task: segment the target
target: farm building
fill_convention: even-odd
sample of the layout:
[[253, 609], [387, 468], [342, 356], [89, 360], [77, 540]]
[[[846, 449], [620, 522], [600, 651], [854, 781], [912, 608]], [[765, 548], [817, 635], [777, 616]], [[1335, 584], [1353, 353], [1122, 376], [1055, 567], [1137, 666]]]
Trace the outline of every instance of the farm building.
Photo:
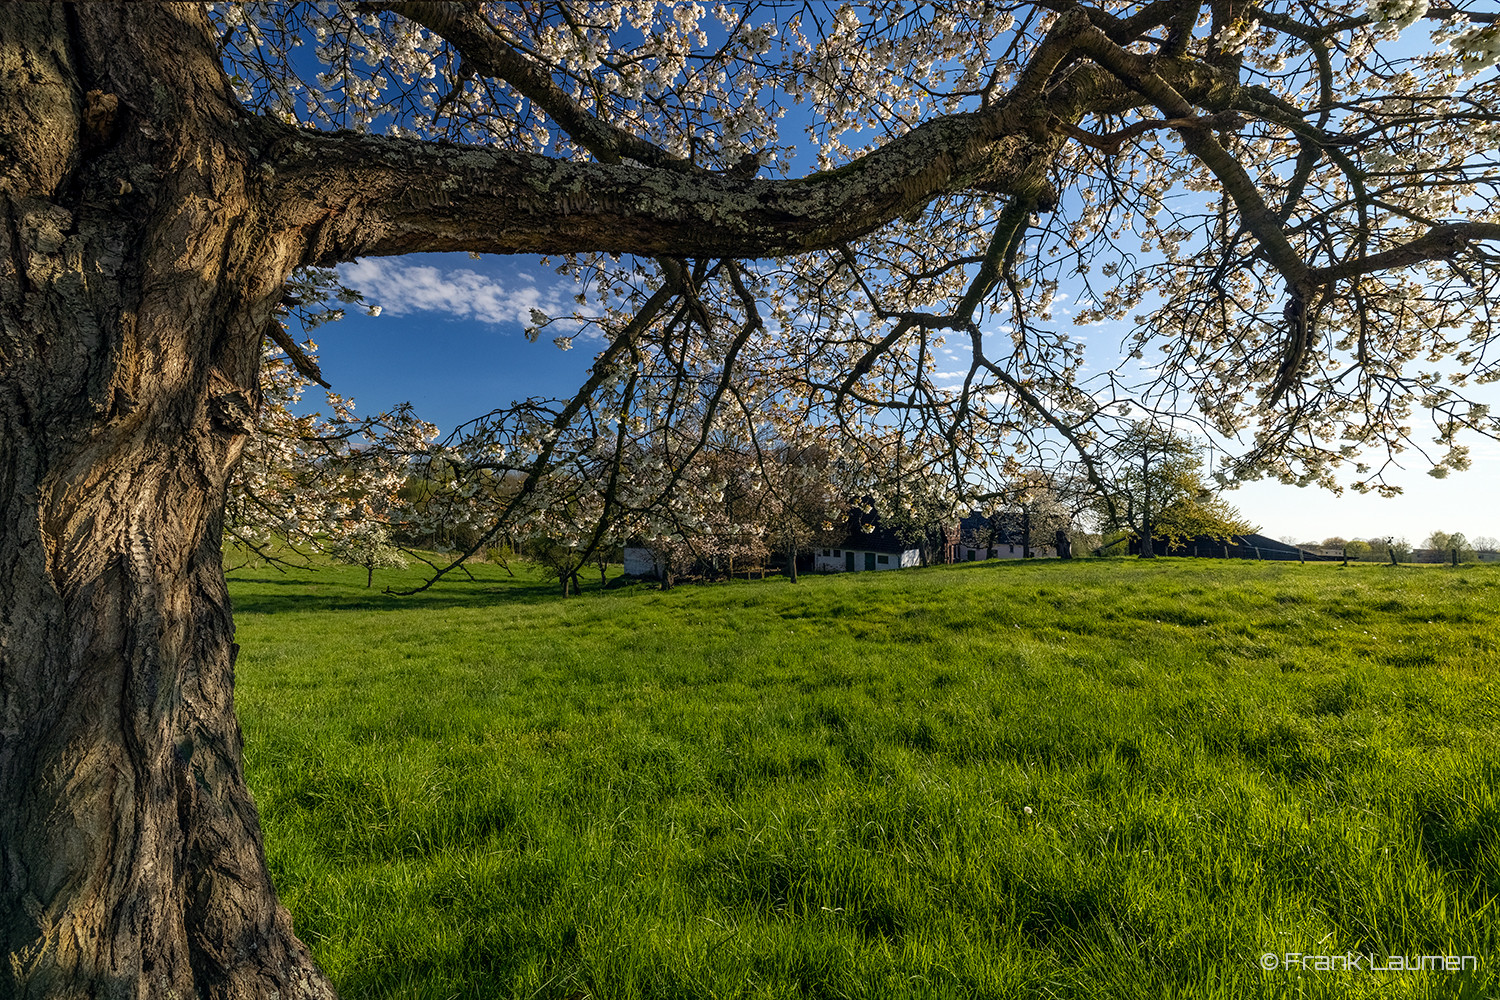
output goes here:
[[950, 562], [982, 561], [991, 559], [1054, 558], [1058, 555], [1055, 532], [1044, 537], [1034, 533], [1029, 546], [1017, 516], [1009, 515], [988, 516], [975, 511], [959, 521], [958, 541], [951, 546]]
[[623, 547], [623, 567], [625, 575], [629, 576], [658, 578], [662, 575], [664, 568], [658, 556], [650, 549], [640, 546], [628, 546]]
[[922, 564], [922, 552], [914, 547], [906, 547], [889, 532], [882, 533], [889, 537], [881, 538], [882, 532], [876, 531], [869, 534], [851, 534], [844, 543], [831, 549], [816, 549], [813, 553], [813, 570], [819, 573], [861, 573], [866, 570], [909, 570]]
[[891, 570], [917, 567], [923, 564], [918, 546], [908, 542], [893, 531], [880, 525], [878, 518], [875, 514], [862, 514], [856, 508], [848, 522], [848, 529], [841, 543], [831, 546], [814, 548], [813, 568], [815, 572], [853, 572]]
[[867, 540], [862, 547], [822, 548], [815, 550], [814, 569], [818, 572], [871, 571], [917, 567], [921, 565], [920, 552], [917, 548], [898, 549], [894, 546], [876, 546]]
[[[1012, 536], [994, 540], [988, 546], [976, 546], [961, 542], [955, 547], [954, 562], [978, 561], [993, 559], [1019, 559], [1025, 557], [1025, 548], [1021, 539]], [[1045, 545], [1032, 543], [1030, 557], [1035, 558], [1055, 558], [1057, 554], [1055, 546], [1049, 544]]]
[[[1201, 535], [1185, 539], [1176, 544], [1158, 542], [1155, 547], [1158, 554], [1175, 556], [1246, 559], [1274, 561], [1334, 561], [1342, 557], [1310, 551], [1260, 534], [1250, 533], [1222, 538], [1206, 535]], [[1129, 548], [1130, 554], [1138, 554], [1140, 549], [1138, 540], [1132, 538]]]
[[[815, 549], [814, 569], [821, 572], [835, 572], [911, 568], [923, 565], [920, 548], [881, 526], [875, 516], [856, 514], [850, 521], [850, 528], [841, 546]], [[1029, 555], [1019, 524], [1003, 517], [992, 518], [976, 513], [943, 530], [947, 540], [929, 556], [949, 563], [1020, 558]], [[1030, 557], [1055, 558], [1058, 554], [1054, 537], [1048, 536], [1045, 543], [1034, 536], [1028, 549]]]

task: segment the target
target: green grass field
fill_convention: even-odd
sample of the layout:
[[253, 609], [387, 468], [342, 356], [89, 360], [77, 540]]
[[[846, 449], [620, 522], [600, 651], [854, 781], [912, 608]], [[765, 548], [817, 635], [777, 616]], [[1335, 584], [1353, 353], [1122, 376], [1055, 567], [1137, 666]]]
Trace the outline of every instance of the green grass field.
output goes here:
[[[231, 574], [240, 645], [238, 706], [273, 873], [298, 929], [345, 998], [928, 997], [1492, 997], [1500, 995], [1500, 695], [1500, 567], [1431, 568], [1170, 560], [1020, 563], [657, 590], [637, 586], [561, 601], [540, 577], [511, 580], [494, 566], [411, 599], [381, 595], [381, 584], [419, 579], [415, 571], [377, 573], [373, 592], [358, 569]], [[1262, 970], [1262, 954], [1353, 954], [1353, 971]], [[1393, 956], [1476, 956], [1469, 972], [1368, 971]]]

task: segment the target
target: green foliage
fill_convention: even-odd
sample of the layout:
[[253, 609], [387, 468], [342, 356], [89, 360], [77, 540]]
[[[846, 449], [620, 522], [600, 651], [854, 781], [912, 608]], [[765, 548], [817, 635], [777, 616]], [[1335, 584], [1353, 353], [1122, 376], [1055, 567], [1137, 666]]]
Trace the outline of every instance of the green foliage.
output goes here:
[[1445, 559], [1456, 551], [1459, 562], [1474, 562], [1478, 558], [1475, 549], [1462, 532], [1454, 532], [1434, 531], [1425, 542], [1425, 547], [1436, 551]]
[[[237, 701], [273, 874], [299, 930], [345, 997], [792, 997], [1353, 998], [1495, 996], [1500, 882], [1500, 645], [1491, 632], [1500, 575], [1493, 567], [1438, 568], [1165, 560], [1152, 562], [1015, 563], [674, 589], [617, 588], [562, 602], [540, 570], [474, 565], [474, 577], [405, 600], [363, 590], [357, 570], [232, 576], [241, 650]], [[1481, 955], [1479, 973], [1418, 975], [1262, 972], [1263, 952]]]
[[584, 551], [576, 545], [563, 545], [550, 538], [538, 536], [528, 541], [525, 547], [526, 554], [542, 566], [556, 579], [564, 597], [579, 593], [581, 588], [580, 573], [585, 567]]
[[1197, 441], [1151, 423], [1136, 423], [1112, 445], [1112, 473], [1105, 493], [1100, 497], [1095, 510], [1107, 536], [1125, 530], [1138, 538], [1160, 539], [1174, 545], [1201, 535], [1223, 538], [1258, 530], [1208, 486], [1202, 475], [1202, 459]]

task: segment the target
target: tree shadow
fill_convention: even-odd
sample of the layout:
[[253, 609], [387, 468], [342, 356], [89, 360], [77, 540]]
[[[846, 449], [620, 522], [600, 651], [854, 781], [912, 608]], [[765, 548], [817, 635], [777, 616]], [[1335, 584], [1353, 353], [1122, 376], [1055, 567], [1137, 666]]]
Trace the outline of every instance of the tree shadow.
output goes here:
[[[235, 614], [266, 614], [326, 611], [391, 611], [421, 609], [439, 610], [551, 603], [561, 599], [557, 582], [528, 572], [506, 577], [501, 569], [477, 566], [474, 578], [450, 575], [427, 590], [403, 596], [395, 591], [411, 590], [426, 579], [413, 571], [398, 574], [378, 572], [374, 587], [365, 588], [362, 569], [352, 573], [343, 568], [296, 570], [283, 575], [265, 572], [264, 568], [243, 569], [227, 574]], [[596, 581], [571, 600], [587, 600], [602, 593]], [[613, 585], [607, 592], [620, 592]]]

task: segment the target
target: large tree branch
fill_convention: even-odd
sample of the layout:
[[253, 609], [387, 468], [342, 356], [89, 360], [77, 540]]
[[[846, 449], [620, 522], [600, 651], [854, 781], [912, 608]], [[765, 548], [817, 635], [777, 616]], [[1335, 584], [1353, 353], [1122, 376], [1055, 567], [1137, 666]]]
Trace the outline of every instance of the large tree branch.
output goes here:
[[[1099, 68], [1082, 65], [1054, 76], [1080, 32], [1095, 31], [1087, 14], [1077, 11], [1058, 20], [1044, 45], [1047, 72], [1030, 72], [1010, 96], [975, 112], [937, 117], [844, 167], [795, 180], [775, 181], [684, 171], [682, 161], [663, 161], [660, 149], [578, 108], [545, 73], [459, 5], [397, 5], [435, 30], [450, 31], [463, 53], [549, 110], [579, 141], [606, 161], [627, 158], [647, 166], [564, 162], [537, 155], [387, 137], [285, 129], [264, 121], [261, 158], [271, 179], [270, 203], [283, 207], [283, 224], [304, 230], [304, 263], [332, 263], [357, 256], [452, 250], [506, 253], [597, 251], [701, 257], [755, 258], [826, 248], [857, 238], [945, 193], [973, 189], [1014, 196], [1045, 209], [1057, 200], [1046, 176], [1052, 156], [1067, 138], [1058, 123], [1074, 123], [1087, 113], [1118, 113], [1144, 103], [1142, 97]], [[1185, 59], [1162, 64], [1178, 92], [1200, 101], [1224, 86], [1214, 71]]]
[[[1154, 104], [1181, 134], [1185, 147], [1213, 170], [1267, 256], [1292, 287], [1311, 288], [1342, 277], [1452, 255], [1455, 242], [1492, 237], [1485, 228], [1462, 224], [1435, 230], [1405, 246], [1326, 268], [1311, 268], [1289, 241], [1280, 215], [1270, 209], [1244, 168], [1212, 134], [1223, 116], [1212, 113], [1246, 105], [1247, 93], [1230, 74], [1193, 58], [1139, 55], [1120, 48], [1099, 25], [1097, 12], [1074, 9], [1055, 24], [1046, 43], [1048, 72], [1031, 74], [1011, 95], [979, 111], [935, 118], [844, 167], [793, 180], [743, 178], [694, 170], [663, 156], [661, 149], [578, 108], [547, 75], [462, 5], [404, 4], [390, 5], [450, 38], [483, 73], [504, 78], [541, 105], [602, 160], [634, 160], [638, 165], [563, 161], [534, 154], [363, 134], [309, 132], [259, 120], [255, 143], [268, 185], [269, 203], [280, 206], [283, 224], [304, 231], [303, 263], [330, 264], [360, 256], [460, 250], [500, 253], [613, 252], [684, 257], [760, 258], [833, 247], [862, 236], [944, 194], [968, 189], [999, 193], [1046, 207], [1055, 199], [1047, 175], [1052, 156], [1086, 113], [1111, 114]], [[1066, 69], [1064, 51], [1092, 59]]]
[[1314, 283], [1325, 285], [1337, 280], [1403, 268], [1427, 261], [1454, 258], [1472, 242], [1478, 240], [1500, 240], [1500, 223], [1459, 222], [1434, 226], [1421, 236], [1382, 252], [1347, 260], [1335, 265], [1311, 270], [1310, 277]]
[[845, 167], [796, 180], [772, 181], [644, 167], [562, 161], [534, 154], [344, 132], [320, 133], [262, 124], [267, 133], [260, 157], [269, 186], [267, 203], [281, 208], [283, 224], [304, 230], [304, 264], [330, 264], [360, 256], [459, 250], [499, 253], [619, 252], [695, 257], [757, 258], [830, 247], [865, 234], [947, 192], [974, 188], [1052, 201], [1044, 170], [1060, 138], [1034, 136], [1023, 113], [1003, 104], [987, 110], [935, 119]]

